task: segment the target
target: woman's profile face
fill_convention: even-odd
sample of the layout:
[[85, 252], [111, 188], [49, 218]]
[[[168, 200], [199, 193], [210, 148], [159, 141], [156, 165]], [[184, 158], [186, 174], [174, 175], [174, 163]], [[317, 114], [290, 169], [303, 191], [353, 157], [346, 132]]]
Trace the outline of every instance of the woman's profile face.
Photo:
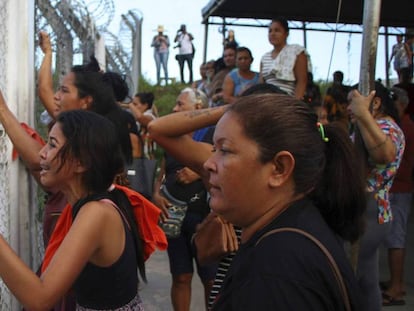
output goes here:
[[289, 34], [282, 25], [278, 22], [272, 22], [269, 27], [268, 36], [269, 42], [274, 46], [285, 45], [287, 42], [287, 38]]
[[80, 99], [79, 96], [78, 90], [74, 83], [75, 81], [75, 73], [71, 72], [64, 77], [60, 86], [56, 92], [54, 96], [54, 100], [57, 108], [57, 113], [64, 111], [68, 111], [78, 109], [84, 109], [84, 100]]
[[140, 97], [136, 96], [134, 96], [132, 103], [143, 113], [148, 109], [148, 105], [144, 103], [141, 102]]
[[221, 215], [227, 220], [239, 226], [246, 227], [263, 214], [264, 210], [268, 209], [269, 195], [268, 180], [272, 165], [270, 163], [264, 164], [259, 161], [259, 151], [257, 143], [246, 136], [238, 119], [233, 112], [226, 112], [217, 125], [214, 135], [214, 151], [210, 158], [204, 163], [204, 168], [209, 171], [211, 188], [210, 189], [210, 207], [217, 213]]
[[188, 92], [184, 92], [179, 94], [176, 100], [175, 106], [173, 108], [173, 112], [178, 112], [195, 110], [196, 108], [196, 106], [194, 102], [192, 102], [190, 95]]
[[63, 166], [61, 166], [62, 160], [59, 155], [59, 152], [66, 142], [66, 139], [62, 132], [60, 123], [56, 123], [49, 132], [48, 142], [40, 151], [40, 165], [41, 169], [40, 174], [40, 180], [42, 185], [46, 188], [60, 190], [74, 175], [74, 168], [73, 161], [67, 160]]

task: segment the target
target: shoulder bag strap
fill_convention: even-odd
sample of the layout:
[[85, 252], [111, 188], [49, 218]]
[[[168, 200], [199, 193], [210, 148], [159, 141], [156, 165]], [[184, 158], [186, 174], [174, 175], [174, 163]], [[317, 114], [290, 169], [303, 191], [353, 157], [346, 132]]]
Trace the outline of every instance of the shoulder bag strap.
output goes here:
[[294, 232], [302, 235], [306, 237], [316, 244], [326, 256], [328, 260], [333, 273], [338, 284], [345, 307], [346, 311], [351, 311], [351, 307], [349, 298], [345, 284], [341, 273], [334, 259], [331, 254], [323, 244], [315, 237], [307, 232], [297, 228], [289, 227], [285, 227], [287, 228], [282, 228], [274, 229], [262, 235], [258, 240], [255, 245], [256, 246], [266, 237], [273, 234], [280, 232]]

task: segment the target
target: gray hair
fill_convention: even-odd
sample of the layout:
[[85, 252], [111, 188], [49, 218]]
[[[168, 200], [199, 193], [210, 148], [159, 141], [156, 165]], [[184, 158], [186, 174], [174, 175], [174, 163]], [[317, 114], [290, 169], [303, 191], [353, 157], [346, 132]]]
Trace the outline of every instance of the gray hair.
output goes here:
[[409, 103], [409, 98], [407, 93], [406, 90], [403, 89], [398, 87], [392, 87], [391, 89], [393, 100], [397, 100], [401, 102], [404, 106], [407, 106]]
[[208, 108], [208, 100], [207, 95], [203, 92], [199, 90], [190, 87], [186, 87], [179, 93], [181, 94], [188, 93], [191, 101], [195, 106], [195, 104], [199, 104], [203, 107], [201, 108]]

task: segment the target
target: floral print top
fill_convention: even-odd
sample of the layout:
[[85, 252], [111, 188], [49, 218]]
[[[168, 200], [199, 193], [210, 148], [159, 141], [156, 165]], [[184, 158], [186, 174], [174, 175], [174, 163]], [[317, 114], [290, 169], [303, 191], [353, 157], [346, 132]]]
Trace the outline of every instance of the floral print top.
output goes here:
[[374, 193], [374, 197], [378, 204], [378, 223], [383, 224], [392, 220], [392, 212], [389, 200], [389, 189], [391, 188], [393, 180], [400, 165], [405, 146], [405, 138], [403, 133], [399, 126], [394, 121], [387, 119], [379, 119], [377, 122], [382, 131], [389, 137], [396, 147], [396, 157], [391, 163], [382, 165], [376, 164], [370, 159], [368, 161], [370, 168], [371, 168], [368, 175], [367, 186], [367, 191]]

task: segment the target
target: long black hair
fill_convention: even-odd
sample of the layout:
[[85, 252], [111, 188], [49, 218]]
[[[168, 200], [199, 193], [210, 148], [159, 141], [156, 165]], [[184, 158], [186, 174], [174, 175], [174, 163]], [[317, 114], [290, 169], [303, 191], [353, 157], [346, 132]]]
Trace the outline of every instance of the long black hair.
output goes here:
[[154, 94], [151, 92], [140, 92], [135, 94], [135, 97], [138, 97], [141, 103], [149, 105], [147, 109], [152, 109], [154, 98]]
[[124, 171], [124, 157], [115, 128], [114, 124], [106, 118], [95, 113], [83, 110], [73, 110], [60, 113], [57, 119], [57, 124], [59, 124], [66, 141], [57, 155], [61, 161], [61, 168], [68, 159], [77, 159], [86, 169], [83, 175], [82, 182], [87, 191], [88, 197], [83, 199], [83, 204], [90, 200], [97, 200], [101, 198], [109, 197], [114, 202], [115, 202], [127, 219], [130, 226], [135, 245], [137, 265], [142, 278], [145, 282], [146, 280], [142, 240], [139, 234], [139, 227], [135, 219], [130, 202], [124, 193], [120, 190], [116, 189], [109, 191], [115, 176]]
[[[108, 82], [104, 75], [104, 73], [100, 71], [99, 66], [95, 58], [91, 57], [90, 63], [83, 65], [75, 65], [70, 71], [74, 73], [75, 79], [74, 83], [78, 90], [79, 97], [83, 98], [90, 95], [92, 99], [90, 110], [104, 116], [113, 122], [119, 139], [126, 163], [132, 163], [132, 149], [127, 122], [121, 108], [116, 103], [113, 87]], [[95, 135], [101, 135], [98, 131]]]

